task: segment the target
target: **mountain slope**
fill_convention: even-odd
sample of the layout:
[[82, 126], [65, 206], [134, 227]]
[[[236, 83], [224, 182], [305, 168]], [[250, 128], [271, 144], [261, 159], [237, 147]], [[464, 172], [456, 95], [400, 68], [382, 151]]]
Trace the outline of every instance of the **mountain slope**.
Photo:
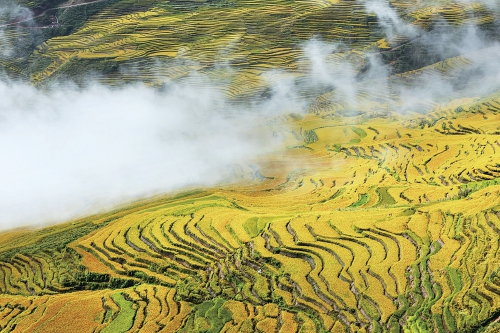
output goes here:
[[[301, 99], [300, 108], [294, 104], [265, 117], [257, 133], [273, 132], [282, 142], [272, 153], [257, 157], [253, 164], [232, 165], [233, 181], [216, 186], [152, 198], [105, 213], [41, 229], [20, 229], [0, 234], [0, 330], [7, 332], [31, 332], [79, 330], [93, 332], [326, 332], [467, 332], [499, 330], [500, 304], [499, 248], [500, 230], [500, 87], [498, 79], [500, 56], [496, 42], [499, 10], [485, 3], [419, 2], [382, 2], [370, 13], [369, 4], [351, 1], [169, 1], [107, 1], [66, 8], [73, 3], [40, 3], [38, 26], [15, 23], [3, 31], [6, 39], [17, 34], [44, 41], [23, 51], [15, 48], [1, 60], [9, 76], [25, 79], [48, 90], [57, 82], [69, 77], [85, 88], [89, 78], [111, 86], [139, 81], [167, 91], [174, 82], [218, 86], [232, 104], [242, 105], [256, 100]], [[80, 26], [44, 24], [57, 10], [58, 20], [72, 7], [76, 14], [88, 6], [101, 6]], [[283, 77], [294, 81], [284, 97], [279, 94]], [[60, 29], [45, 40], [38, 30]], [[380, 8], [399, 15], [387, 21]], [[193, 71], [207, 78], [199, 81]]]

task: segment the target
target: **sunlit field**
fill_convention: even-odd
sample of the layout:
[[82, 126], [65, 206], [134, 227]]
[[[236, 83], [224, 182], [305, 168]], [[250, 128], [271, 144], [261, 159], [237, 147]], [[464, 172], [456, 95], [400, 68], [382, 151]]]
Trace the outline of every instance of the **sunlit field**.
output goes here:
[[[214, 185], [185, 188], [119, 206], [110, 210], [50, 226], [13, 228], [0, 233], [0, 331], [5, 332], [392, 332], [498, 332], [500, 328], [500, 54], [497, 42], [500, 8], [492, 2], [408, 1], [242, 1], [109, 1], [70, 34], [51, 37], [35, 47], [28, 57], [2, 56], [0, 62], [11, 80], [24, 80], [41, 89], [53, 89], [69, 78], [83, 90], [90, 74], [93, 84], [116, 87], [140, 82], [160, 91], [182, 80], [196, 86], [216, 85], [226, 105], [235, 105], [234, 110], [262, 110], [251, 132], [259, 138], [271, 134], [277, 141], [248, 160], [225, 165], [229, 177]], [[4, 38], [30, 35], [33, 26], [9, 26], [2, 31]], [[454, 51], [441, 51], [443, 44]]]

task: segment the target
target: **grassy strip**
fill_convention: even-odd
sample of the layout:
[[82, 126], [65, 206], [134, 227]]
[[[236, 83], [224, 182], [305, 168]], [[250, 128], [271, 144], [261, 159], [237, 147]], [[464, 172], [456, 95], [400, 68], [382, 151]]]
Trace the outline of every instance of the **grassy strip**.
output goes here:
[[379, 197], [379, 202], [375, 205], [378, 206], [388, 205], [392, 205], [396, 204], [396, 202], [392, 196], [388, 193], [389, 187], [382, 187], [376, 189], [376, 193], [377, 193]]
[[459, 198], [463, 197], [467, 197], [472, 193], [490, 186], [496, 185], [500, 184], [500, 178], [495, 178], [495, 179], [479, 181], [477, 182], [470, 182], [466, 184], [460, 186]]
[[352, 131], [357, 134], [360, 138], [365, 138], [367, 135], [366, 131], [365, 131], [361, 128], [353, 126], [352, 128], [351, 126]]
[[267, 217], [253, 217], [248, 219], [244, 222], [243, 226], [251, 238], [253, 238], [259, 235], [269, 222], [271, 222], [280, 217], [269, 216]]
[[454, 315], [451, 313], [449, 304], [453, 297], [462, 289], [463, 285], [460, 273], [455, 269], [450, 267], [446, 267], [446, 271], [448, 275], [450, 281], [453, 288], [452, 294], [445, 299], [445, 306], [443, 309], [443, 313], [445, 322], [448, 329], [452, 331], [456, 331], [457, 325]]
[[324, 203], [328, 201], [336, 199], [338, 197], [343, 194], [346, 190], [346, 189], [347, 188], [343, 187], [338, 190], [331, 196], [330, 197], [323, 200], [319, 201], [319, 203]]
[[120, 308], [120, 310], [117, 315], [111, 323], [106, 327], [102, 331], [102, 333], [111, 333], [126, 332], [132, 327], [134, 319], [136, 312], [133, 308], [133, 303], [125, 299], [121, 293], [116, 293], [111, 296], [112, 298]]
[[233, 314], [225, 305], [226, 300], [222, 298], [218, 297], [214, 299], [207, 301], [195, 306], [190, 315], [190, 317], [183, 328], [178, 332], [183, 333], [193, 333], [195, 332], [216, 333], [221, 331], [225, 324], [233, 319]]
[[359, 194], [359, 198], [358, 201], [357, 201], [351, 205], [349, 207], [353, 208], [362, 206], [366, 204], [369, 200], [369, 198], [368, 194]]

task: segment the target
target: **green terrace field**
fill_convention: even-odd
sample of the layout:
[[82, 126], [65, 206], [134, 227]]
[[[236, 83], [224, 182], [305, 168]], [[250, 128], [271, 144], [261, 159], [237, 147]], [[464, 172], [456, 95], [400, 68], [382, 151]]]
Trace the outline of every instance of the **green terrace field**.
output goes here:
[[[127, 82], [143, 82], [156, 87], [185, 78], [195, 71], [207, 75], [209, 83], [218, 84], [230, 100], [243, 101], [267, 94], [273, 81], [281, 75], [307, 80], [310, 72], [303, 45], [315, 35], [325, 42], [340, 42], [340, 47], [325, 60], [331, 65], [350, 62], [361, 79], [355, 82], [355, 107], [340, 91], [328, 87], [314, 94], [305, 84], [296, 92], [308, 98], [307, 112], [300, 114], [291, 110], [266, 118], [260, 129], [271, 128], [282, 141], [280, 148], [257, 159], [258, 169], [243, 164], [234, 167], [235, 182], [151, 198], [109, 212], [39, 229], [18, 229], [0, 233], [0, 332], [317, 332], [500, 332], [500, 90], [493, 85], [486, 91], [475, 90], [482, 78], [471, 75], [478, 67], [500, 62], [499, 48], [487, 47], [439, 59], [408, 60], [408, 54], [419, 53], [419, 37], [385, 36], [374, 14], [367, 13], [362, 2], [347, 0], [198, 1], [106, 0], [78, 27], [66, 34], [49, 25], [37, 28], [21, 23], [7, 27], [3, 38], [40, 38], [27, 57], [18, 50], [2, 57], [0, 64], [10, 76], [44, 87], [67, 77], [83, 81], [91, 72], [102, 84], [121, 85]], [[430, 31], [446, 23], [459, 28], [472, 23], [494, 35], [499, 13], [480, 3], [390, 1], [392, 6], [408, 24]], [[423, 87], [430, 78], [456, 88], [445, 97], [429, 99], [419, 96], [410, 104], [397, 89]], [[382, 65], [393, 64], [386, 76], [362, 76], [372, 53], [379, 55]], [[84, 6], [49, 10], [43, 15], [80, 13]]]

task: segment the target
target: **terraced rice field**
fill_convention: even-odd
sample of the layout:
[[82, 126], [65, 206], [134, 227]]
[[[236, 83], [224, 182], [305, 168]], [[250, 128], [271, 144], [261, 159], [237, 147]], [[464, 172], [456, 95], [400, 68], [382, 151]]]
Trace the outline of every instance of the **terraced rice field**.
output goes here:
[[[222, 78], [228, 83], [221, 87], [228, 98], [244, 99], [266, 93], [268, 83], [262, 75], [272, 69], [285, 70], [299, 77], [307, 74], [303, 64], [307, 62], [302, 45], [313, 37], [329, 42], [341, 43], [344, 47], [337, 52], [341, 58], [359, 58], [363, 62], [367, 60], [359, 55], [367, 51], [380, 51], [391, 56], [410, 42], [407, 37], [396, 35], [390, 40], [386, 39], [374, 13], [367, 12], [364, 3], [351, 0], [320, 1], [277, 0], [266, 3], [248, 0], [220, 1], [179, 1], [161, 2], [150, 0], [107, 0], [101, 3], [103, 9], [97, 11], [75, 31], [70, 34], [63, 33], [57, 23], [46, 25], [34, 22], [19, 26], [8, 26], [4, 33], [7, 44], [26, 39], [30, 49], [37, 40], [45, 40], [47, 35], [55, 34], [37, 47], [23, 59], [14, 54], [0, 57], [1, 65], [14, 77], [24, 77], [39, 85], [45, 85], [67, 76], [98, 76], [99, 82], [114, 85], [130, 82], [144, 82], [154, 86], [188, 77], [195, 71], [210, 76], [212, 84]], [[409, 5], [407, 2], [396, 0], [389, 3], [409, 23], [427, 30], [444, 26], [458, 26], [477, 25], [487, 27], [496, 22], [496, 14], [480, 3], [465, 4], [443, 1], [438, 4], [421, 3]], [[53, 21], [74, 15], [86, 15], [85, 6], [48, 11]], [[33, 35], [46, 30], [46, 35]]]
[[[410, 331], [460, 332], [471, 331], [494, 322], [499, 315], [499, 280], [500, 193], [498, 157], [500, 146], [496, 133], [500, 115], [496, 107], [500, 99], [496, 94], [486, 98], [448, 103], [427, 114], [425, 119], [438, 119], [431, 124], [414, 115], [380, 118], [323, 116], [327, 111], [310, 113], [302, 117], [283, 117], [275, 129], [287, 137], [283, 150], [262, 159], [259, 177], [244, 186], [231, 185], [142, 202], [130, 208], [35, 232], [19, 231], [2, 235], [0, 277], [1, 329], [14, 332], [41, 331], [53, 323], [63, 332], [68, 319], [78, 317], [81, 330], [111, 332], [133, 330], [172, 332], [202, 331], [229, 332], [400, 331], [403, 327]], [[62, 233], [68, 238], [64, 244], [52, 242]], [[291, 133], [315, 133], [298, 138]]]
[[[80, 331], [85, 332], [448, 332], [498, 331], [500, 322], [500, 92], [497, 88], [480, 95], [474, 93], [475, 80], [452, 91], [446, 98], [424, 99], [408, 103], [396, 89], [421, 85], [430, 78], [453, 84], [482, 64], [499, 63], [498, 48], [484, 48], [383, 78], [367, 78], [355, 82], [354, 104], [332, 87], [315, 94], [300, 84], [297, 93], [310, 98], [306, 114], [286, 112], [266, 119], [262, 127], [271, 128], [282, 141], [282, 146], [268, 156], [260, 156], [253, 166], [240, 165], [241, 170], [250, 170], [243, 179], [228, 184], [149, 199], [106, 213], [39, 230], [21, 229], [0, 234], [0, 332]], [[28, 59], [32, 64], [40, 60], [47, 65], [28, 70], [20, 67], [19, 59], [3, 57], [0, 64], [15, 77], [28, 77], [35, 84], [44, 85], [69, 73], [67, 68], [93, 63], [118, 64], [122, 70], [104, 72], [99, 81], [112, 85], [135, 80], [153, 85], [186, 77], [194, 70], [230, 83], [220, 85], [229, 99], [234, 100], [264, 96], [273, 78], [286, 74], [300, 81], [308, 79], [308, 60], [301, 45], [317, 34], [325, 41], [342, 41], [344, 48], [326, 58], [333, 64], [351, 60], [361, 75], [367, 54], [393, 52], [412, 41], [400, 35], [385, 39], [374, 15], [366, 12], [363, 3], [349, 0], [329, 1], [171, 1], [167, 3], [122, 0], [111, 3], [73, 33], [45, 40]], [[480, 3], [440, 3], [392, 1], [391, 5], [410, 24], [431, 30], [441, 25], [495, 25], [499, 16]], [[7, 37], [28, 35], [30, 27], [6, 30]], [[270, 68], [286, 71], [270, 73]]]

